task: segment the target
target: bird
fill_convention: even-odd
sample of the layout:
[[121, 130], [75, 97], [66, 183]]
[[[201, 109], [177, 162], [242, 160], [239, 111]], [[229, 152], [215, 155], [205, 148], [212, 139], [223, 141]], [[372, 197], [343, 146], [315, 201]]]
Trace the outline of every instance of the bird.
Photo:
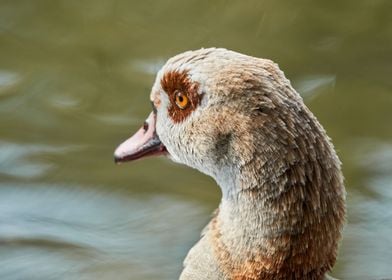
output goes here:
[[222, 192], [220, 204], [202, 233], [200, 239], [190, 250], [184, 260], [180, 280], [217, 279], [231, 280], [334, 279], [329, 274], [335, 263], [345, 221], [346, 210], [344, 181], [340, 161], [330, 138], [276, 63], [268, 59], [258, 58], [222, 48], [204, 48], [196, 50], [187, 51], [170, 58], [158, 72], [150, 94], [150, 99], [153, 109], [141, 128], [130, 138], [118, 146], [114, 153], [115, 162], [120, 163], [155, 155], [166, 155], [174, 161], [196, 169], [214, 179]]

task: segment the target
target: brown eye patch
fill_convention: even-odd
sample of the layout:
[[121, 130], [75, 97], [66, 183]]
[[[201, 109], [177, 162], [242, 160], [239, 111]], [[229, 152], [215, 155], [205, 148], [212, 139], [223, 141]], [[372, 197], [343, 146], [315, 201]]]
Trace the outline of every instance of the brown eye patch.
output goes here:
[[[163, 90], [167, 93], [171, 104], [168, 109], [169, 115], [175, 124], [183, 121], [187, 117], [196, 109], [200, 102], [201, 96], [198, 92], [199, 84], [191, 81], [186, 71], [181, 72], [177, 71], [170, 71], [166, 72], [161, 80], [161, 86]], [[186, 104], [185, 105], [184, 100], [187, 100]]]

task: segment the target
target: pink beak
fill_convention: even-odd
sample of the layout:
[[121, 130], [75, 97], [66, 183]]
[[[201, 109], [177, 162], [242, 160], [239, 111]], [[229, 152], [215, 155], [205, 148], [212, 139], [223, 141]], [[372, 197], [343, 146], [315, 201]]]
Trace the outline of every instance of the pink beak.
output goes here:
[[116, 163], [118, 163], [135, 160], [143, 157], [155, 155], [166, 154], [167, 152], [166, 148], [161, 142], [156, 132], [156, 114], [153, 112], [151, 112], [144, 124], [133, 136], [128, 139], [118, 146], [114, 153], [114, 159]]

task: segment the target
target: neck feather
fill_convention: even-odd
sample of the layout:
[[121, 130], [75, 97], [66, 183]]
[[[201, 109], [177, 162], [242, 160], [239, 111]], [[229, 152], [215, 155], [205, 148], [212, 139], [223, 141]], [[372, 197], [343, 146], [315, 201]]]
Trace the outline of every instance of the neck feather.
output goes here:
[[294, 160], [288, 160], [277, 163], [273, 154], [255, 155], [253, 160], [241, 166], [224, 170], [226, 179], [218, 179], [223, 195], [218, 213], [211, 223], [211, 230], [213, 245], [221, 267], [233, 279], [323, 279], [325, 273], [331, 269], [335, 262], [345, 214], [345, 195], [339, 161], [327, 137], [320, 137], [318, 143], [308, 148], [316, 154], [286, 155]]

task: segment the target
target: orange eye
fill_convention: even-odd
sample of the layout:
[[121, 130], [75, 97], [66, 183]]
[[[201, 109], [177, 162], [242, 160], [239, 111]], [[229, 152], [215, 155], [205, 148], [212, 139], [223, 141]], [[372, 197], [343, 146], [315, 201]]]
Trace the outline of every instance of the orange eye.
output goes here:
[[181, 109], [185, 109], [188, 105], [189, 104], [189, 100], [187, 96], [182, 92], [178, 91], [175, 96], [175, 102], [177, 106]]

